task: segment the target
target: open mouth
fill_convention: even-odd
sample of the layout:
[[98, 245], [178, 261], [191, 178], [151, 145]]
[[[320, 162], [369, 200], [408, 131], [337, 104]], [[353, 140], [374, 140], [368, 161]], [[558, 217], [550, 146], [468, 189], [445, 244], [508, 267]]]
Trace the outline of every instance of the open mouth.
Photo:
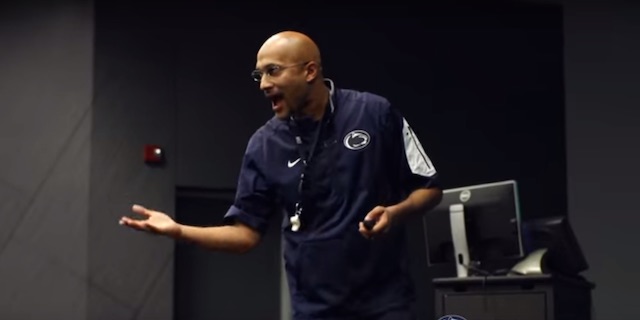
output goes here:
[[270, 99], [272, 103], [272, 109], [276, 111], [282, 109], [282, 104], [283, 106], [284, 99], [283, 95], [279, 94], [273, 96], [271, 96]]

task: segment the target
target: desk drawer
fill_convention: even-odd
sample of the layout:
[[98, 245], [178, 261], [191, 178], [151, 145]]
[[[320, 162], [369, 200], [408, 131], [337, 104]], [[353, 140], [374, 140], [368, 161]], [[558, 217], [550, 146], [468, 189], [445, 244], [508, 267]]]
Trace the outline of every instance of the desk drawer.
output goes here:
[[464, 293], [447, 293], [442, 295], [441, 303], [442, 307], [442, 314], [435, 317], [454, 314], [462, 316], [470, 320], [550, 320], [547, 315], [548, 306], [546, 302], [548, 298], [546, 292], [504, 292], [496, 293], [486, 292], [482, 293], [476, 292], [466, 292]]

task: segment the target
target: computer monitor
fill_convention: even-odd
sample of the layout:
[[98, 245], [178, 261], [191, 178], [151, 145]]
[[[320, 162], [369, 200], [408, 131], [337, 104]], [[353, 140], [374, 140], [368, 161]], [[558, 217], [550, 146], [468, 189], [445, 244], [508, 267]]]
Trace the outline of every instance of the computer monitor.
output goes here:
[[461, 208], [464, 212], [464, 227], [469, 260], [469, 274], [506, 274], [511, 267], [524, 256], [520, 226], [520, 210], [516, 180], [509, 180], [491, 183], [481, 184], [443, 190], [443, 198], [439, 205], [424, 215], [423, 219], [427, 252], [427, 260], [430, 267], [439, 266], [441, 270], [439, 276], [456, 275], [456, 256], [452, 234], [451, 215], [451, 206]]
[[[589, 266], [587, 261], [567, 216], [552, 216], [522, 222], [523, 238], [523, 242], [527, 258], [512, 270], [514, 274], [527, 274], [526, 271], [533, 274], [545, 273], [546, 274], [559, 274], [567, 276], [577, 276], [582, 272], [588, 270]], [[543, 250], [545, 251], [536, 256], [535, 251]]]

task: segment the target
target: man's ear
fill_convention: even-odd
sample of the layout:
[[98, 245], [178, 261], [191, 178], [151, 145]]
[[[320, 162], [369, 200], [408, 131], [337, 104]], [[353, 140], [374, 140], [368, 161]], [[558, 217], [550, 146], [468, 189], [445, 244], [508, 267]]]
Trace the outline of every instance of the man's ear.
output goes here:
[[318, 64], [312, 61], [311, 63], [310, 61], [306, 68], [306, 81], [309, 83], [313, 81], [318, 77], [320, 70], [320, 68]]

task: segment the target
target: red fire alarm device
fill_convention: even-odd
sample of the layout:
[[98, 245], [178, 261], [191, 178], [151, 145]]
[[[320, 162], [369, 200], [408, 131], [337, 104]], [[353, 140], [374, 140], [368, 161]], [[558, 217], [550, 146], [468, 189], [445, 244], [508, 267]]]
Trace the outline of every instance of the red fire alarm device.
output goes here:
[[145, 163], [150, 164], [159, 164], [163, 163], [164, 159], [164, 151], [160, 146], [156, 145], [145, 145], [144, 148], [144, 159]]

